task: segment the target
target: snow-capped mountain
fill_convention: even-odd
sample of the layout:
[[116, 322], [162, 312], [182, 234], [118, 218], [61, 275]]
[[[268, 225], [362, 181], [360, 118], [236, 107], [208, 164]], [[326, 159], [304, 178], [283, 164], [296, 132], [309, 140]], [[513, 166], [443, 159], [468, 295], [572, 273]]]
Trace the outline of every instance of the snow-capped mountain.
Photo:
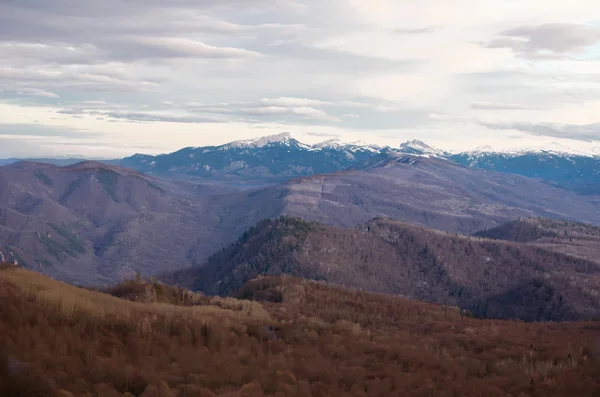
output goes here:
[[247, 140], [235, 141], [219, 147], [225, 149], [255, 148], [262, 148], [268, 145], [273, 144], [288, 145], [286, 146], [300, 145], [308, 147], [308, 146], [301, 143], [292, 138], [292, 135], [289, 132], [263, 137]]
[[471, 168], [491, 170], [516, 174], [532, 178], [540, 179], [554, 185], [583, 194], [600, 194], [600, 157], [589, 153], [576, 153], [569, 151], [535, 148], [518, 150], [496, 151], [488, 146], [476, 150], [452, 155], [447, 158], [452, 161]]
[[[480, 147], [475, 150], [452, 154], [434, 147], [420, 140], [412, 140], [401, 144], [396, 148], [375, 145], [362, 142], [343, 142], [338, 139], [330, 139], [314, 145], [305, 144], [296, 140], [289, 132], [255, 139], [237, 141], [218, 146], [190, 147], [171, 153], [154, 156], [139, 154], [119, 160], [103, 161], [110, 164], [128, 167], [151, 174], [162, 176], [173, 176], [182, 175], [219, 180], [223, 179], [269, 181], [355, 169], [365, 169], [378, 166], [403, 156], [436, 158], [451, 161], [470, 168], [499, 171], [543, 180], [547, 183], [584, 194], [600, 194], [600, 148], [575, 149], [558, 143], [540, 148], [514, 149], [500, 149], [492, 147]], [[62, 160], [50, 159], [43, 161], [65, 165], [80, 161], [75, 159]]]
[[204, 147], [188, 147], [173, 153], [153, 156], [139, 154], [120, 160], [120, 165], [148, 173], [160, 175], [181, 174], [205, 177], [250, 178], [286, 178], [335, 172], [343, 170], [367, 168], [390, 159], [396, 151], [391, 148], [359, 143], [342, 143], [336, 140], [330, 140], [314, 145], [308, 145], [300, 142], [287, 133], [248, 140], [236, 141], [224, 145]]
[[410, 154], [421, 156], [430, 157], [446, 158], [450, 156], [450, 153], [433, 147], [419, 140], [413, 140], [401, 144], [399, 148], [401, 153]]
[[493, 154], [501, 154], [514, 157], [526, 154], [555, 155], [566, 157], [600, 157], [600, 147], [592, 145], [587, 145], [583, 147], [572, 146], [557, 142], [551, 142], [553, 143], [535, 146], [530, 146], [518, 148], [499, 148], [488, 145], [479, 147], [473, 150], [467, 151], [462, 153], [467, 153], [473, 156], [483, 156]]
[[250, 140], [238, 141], [219, 146], [185, 148], [176, 152], [157, 156], [137, 155], [120, 160], [119, 164], [145, 172], [164, 176], [181, 174], [202, 177], [270, 180], [329, 173], [345, 170], [371, 168], [405, 155], [445, 159], [472, 168], [511, 173], [542, 180], [554, 185], [586, 194], [600, 194], [600, 156], [594, 156], [588, 152], [579, 152], [557, 144], [551, 147], [513, 150], [496, 150], [492, 147], [482, 147], [472, 151], [454, 154], [433, 147], [419, 140], [414, 140], [403, 143], [397, 148], [385, 147], [360, 142], [346, 143], [334, 138], [311, 146], [295, 140], [289, 132]]

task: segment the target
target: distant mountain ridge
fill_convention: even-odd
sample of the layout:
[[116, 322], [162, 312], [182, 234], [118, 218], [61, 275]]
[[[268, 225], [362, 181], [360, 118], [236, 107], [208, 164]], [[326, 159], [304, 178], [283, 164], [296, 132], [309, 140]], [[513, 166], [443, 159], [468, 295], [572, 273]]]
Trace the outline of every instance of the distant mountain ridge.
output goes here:
[[522, 175], [528, 177], [544, 180], [548, 183], [582, 194], [600, 195], [600, 156], [581, 154], [573, 154], [561, 152], [539, 150], [504, 152], [497, 152], [487, 150], [461, 153], [449, 156], [450, 160], [462, 165], [478, 169], [485, 169]]
[[[445, 159], [470, 168], [499, 171], [539, 179], [558, 187], [589, 195], [600, 195], [600, 151], [589, 150], [585, 153], [559, 146], [548, 149], [513, 150], [497, 150], [492, 147], [484, 147], [471, 151], [452, 153], [433, 147], [420, 140], [412, 140], [395, 147], [374, 145], [360, 142], [344, 143], [337, 139], [332, 139], [313, 145], [302, 144], [287, 133], [231, 142], [223, 145], [202, 147], [187, 147], [172, 153], [153, 155], [138, 154], [118, 160], [100, 160], [107, 164], [119, 165], [160, 177], [191, 178], [216, 181], [257, 181], [261, 183], [274, 183], [294, 178], [350, 170], [362, 170], [376, 167], [405, 155]], [[34, 160], [59, 165], [74, 164], [82, 159], [49, 158]], [[0, 165], [18, 161], [17, 159], [0, 160]]]
[[345, 144], [330, 140], [318, 145], [306, 145], [291, 137], [288, 133], [248, 140], [238, 141], [219, 146], [197, 147], [188, 147], [173, 153], [154, 156], [139, 154], [119, 160], [118, 164], [152, 174], [166, 176], [175, 174], [209, 178], [245, 178], [288, 179], [294, 177], [328, 173], [351, 169], [362, 169], [377, 165], [392, 157], [397, 151], [391, 148], [371, 145]]
[[405, 155], [446, 159], [467, 167], [515, 174], [542, 180], [553, 185], [582, 194], [600, 195], [600, 155], [562, 152], [558, 150], [524, 150], [498, 151], [488, 148], [454, 154], [438, 149], [418, 140], [403, 143], [396, 148], [359, 143], [343, 143], [336, 139], [329, 140], [313, 145], [306, 145], [293, 138], [289, 133], [251, 140], [239, 141], [219, 146], [194, 148], [186, 148], [174, 153], [155, 156], [137, 155], [120, 160], [119, 164], [152, 174], [167, 176], [176, 174], [208, 178], [283, 179], [329, 173], [338, 171], [368, 169]]

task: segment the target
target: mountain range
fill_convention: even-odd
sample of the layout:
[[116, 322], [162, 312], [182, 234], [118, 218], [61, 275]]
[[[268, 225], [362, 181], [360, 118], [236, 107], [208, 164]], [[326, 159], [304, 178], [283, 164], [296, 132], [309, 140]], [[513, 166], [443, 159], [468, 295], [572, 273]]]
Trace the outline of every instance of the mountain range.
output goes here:
[[[359, 143], [342, 143], [335, 139], [312, 145], [306, 145], [293, 138], [289, 132], [250, 140], [238, 141], [219, 146], [197, 147], [188, 147], [172, 153], [157, 155], [138, 154], [118, 160], [102, 160], [107, 164], [130, 168], [158, 177], [206, 183], [210, 181], [251, 187], [271, 183], [277, 183], [297, 177], [315, 175], [347, 170], [362, 170], [380, 166], [387, 161], [406, 155], [445, 159], [470, 168], [499, 171], [538, 179], [552, 185], [581, 194], [596, 195], [600, 193], [600, 155], [554, 150], [501, 151], [488, 147], [460, 153], [452, 153], [437, 149], [419, 140], [408, 141], [395, 148]], [[33, 161], [62, 165], [75, 164], [82, 159], [48, 158]], [[18, 161], [18, 159], [0, 160], [0, 165]]]
[[600, 194], [600, 156], [572, 153], [550, 150], [496, 151], [490, 148], [453, 154], [433, 147], [419, 140], [405, 142], [396, 148], [357, 143], [344, 144], [335, 139], [314, 145], [305, 145], [292, 138], [288, 132], [278, 135], [251, 140], [234, 142], [221, 146], [188, 148], [169, 154], [155, 156], [137, 155], [117, 161], [120, 165], [161, 176], [189, 176], [216, 179], [245, 179], [280, 180], [353, 169], [365, 169], [376, 167], [389, 160], [406, 155], [445, 159], [472, 168], [498, 171], [534, 178], [564, 189], [591, 195]]
[[210, 255], [232, 242], [259, 221], [289, 215], [338, 227], [352, 227], [380, 216], [456, 233], [472, 233], [497, 226], [520, 217], [548, 217], [600, 224], [600, 207], [594, 196], [584, 196], [562, 190], [541, 182], [515, 175], [467, 168], [437, 157], [402, 155], [374, 167], [303, 177], [257, 187], [222, 186], [218, 184], [164, 180], [127, 168], [95, 162], [83, 162], [64, 167], [23, 161], [0, 168], [0, 251], [6, 257], [16, 259], [25, 266], [63, 280], [85, 284], [104, 284], [117, 282], [138, 272], [145, 276], [203, 264]]

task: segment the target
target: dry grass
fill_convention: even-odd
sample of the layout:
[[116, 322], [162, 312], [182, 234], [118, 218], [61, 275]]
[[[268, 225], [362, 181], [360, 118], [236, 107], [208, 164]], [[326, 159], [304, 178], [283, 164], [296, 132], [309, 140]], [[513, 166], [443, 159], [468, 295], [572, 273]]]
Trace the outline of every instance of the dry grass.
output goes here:
[[38, 273], [19, 268], [11, 268], [0, 272], [0, 278], [17, 286], [30, 297], [34, 297], [42, 306], [55, 308], [67, 318], [73, 317], [74, 313], [81, 311], [98, 319], [102, 319], [110, 315], [118, 318], [129, 319], [145, 315], [155, 315], [183, 317], [193, 319], [201, 319], [214, 317], [223, 318], [257, 318], [263, 320], [269, 320], [269, 314], [258, 302], [240, 301], [235, 304], [222, 304], [227, 300], [214, 300], [209, 304], [205, 305], [188, 307], [162, 303], [145, 303], [126, 300], [92, 290], [77, 287], [51, 279]]
[[404, 396], [413, 397], [511, 397], [588, 397], [600, 395], [600, 353], [595, 346], [600, 332], [600, 324], [592, 322], [531, 324], [513, 321], [479, 320], [465, 317], [454, 309], [284, 277], [265, 277], [248, 283], [240, 293], [250, 301], [227, 298], [206, 298], [202, 305], [182, 307], [161, 303], [144, 303], [125, 300], [97, 292], [69, 286], [20, 269], [0, 270], [0, 397], [132, 397], [330, 397]]

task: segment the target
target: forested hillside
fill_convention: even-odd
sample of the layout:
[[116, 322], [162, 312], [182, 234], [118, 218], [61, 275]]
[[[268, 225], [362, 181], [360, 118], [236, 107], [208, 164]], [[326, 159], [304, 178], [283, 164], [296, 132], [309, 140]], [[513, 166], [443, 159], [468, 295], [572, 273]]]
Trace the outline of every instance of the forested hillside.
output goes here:
[[600, 317], [600, 304], [597, 292], [600, 285], [600, 265], [592, 259], [579, 257], [554, 250], [559, 243], [546, 247], [534, 244], [528, 244], [457, 235], [384, 219], [378, 219], [354, 228], [343, 229], [303, 221], [297, 218], [282, 217], [276, 220], [263, 221], [243, 235], [238, 242], [216, 254], [203, 266], [164, 275], [166, 281], [210, 294], [225, 295], [237, 290], [247, 281], [259, 275], [289, 274], [298, 277], [324, 281], [353, 288], [402, 296], [412, 299], [459, 306], [483, 317], [518, 318], [525, 320], [568, 320]]

